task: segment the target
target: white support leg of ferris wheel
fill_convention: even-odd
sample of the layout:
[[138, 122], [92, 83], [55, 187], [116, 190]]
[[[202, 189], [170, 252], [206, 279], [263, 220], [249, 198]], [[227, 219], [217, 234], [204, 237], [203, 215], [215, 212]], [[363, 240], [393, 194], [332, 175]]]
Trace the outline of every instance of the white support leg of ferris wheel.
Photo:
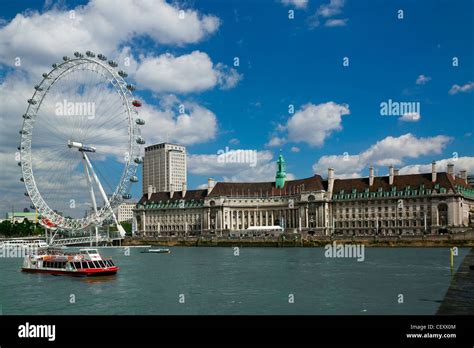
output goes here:
[[[97, 205], [93, 186], [88, 165], [86, 162], [88, 162], [85, 152], [82, 152], [82, 158], [85, 171], [88, 185], [92, 201], [94, 212], [97, 213]], [[98, 227], [96, 224], [95, 228], [96, 244], [97, 247], [98, 245], [98, 238], [99, 240], [98, 231]]]
[[92, 173], [92, 177], [96, 183], [98, 187], [102, 197], [105, 203], [109, 208], [111, 211], [114, 221], [121, 236], [122, 237], [126, 236], [125, 235], [125, 231], [121, 225], [119, 224], [114, 212], [112, 208], [111, 207], [106, 194], [94, 170], [91, 163], [88, 158], [88, 157], [85, 152], [83, 152], [83, 156], [88, 166], [91, 173]]

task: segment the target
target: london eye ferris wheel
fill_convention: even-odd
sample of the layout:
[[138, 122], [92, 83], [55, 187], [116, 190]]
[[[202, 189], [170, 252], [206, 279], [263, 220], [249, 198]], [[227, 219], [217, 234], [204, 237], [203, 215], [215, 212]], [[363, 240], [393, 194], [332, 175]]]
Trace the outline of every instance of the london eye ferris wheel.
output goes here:
[[29, 99], [21, 130], [20, 154], [21, 178], [26, 188], [25, 195], [29, 197], [33, 206], [42, 218], [42, 223], [47, 227], [70, 231], [83, 230], [95, 226], [96, 230], [104, 221], [112, 219], [123, 237], [125, 232], [118, 222], [113, 210], [122, 202], [130, 198], [131, 185], [139, 181], [136, 175], [138, 165], [142, 162], [141, 147], [145, 142], [140, 133], [140, 127], [145, 123], [136, 110], [142, 105], [133, 96], [134, 86], [126, 81], [127, 73], [117, 69], [118, 64], [103, 55], [87, 51], [84, 55], [76, 51], [73, 57], [63, 57], [63, 62], [52, 64], [52, 70], [44, 74], [41, 82], [35, 86], [33, 96]]

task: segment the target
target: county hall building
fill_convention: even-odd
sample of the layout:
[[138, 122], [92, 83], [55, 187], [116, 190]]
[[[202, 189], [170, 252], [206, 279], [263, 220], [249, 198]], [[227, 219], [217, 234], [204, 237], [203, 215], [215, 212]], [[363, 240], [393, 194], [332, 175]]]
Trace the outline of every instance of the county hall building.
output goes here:
[[313, 235], [370, 235], [433, 234], [460, 231], [474, 225], [474, 188], [468, 183], [466, 171], [460, 171], [459, 175], [455, 175], [453, 164], [449, 164], [445, 171], [438, 171], [433, 161], [431, 173], [401, 175], [391, 166], [386, 176], [375, 176], [371, 166], [369, 177], [336, 180], [334, 170], [329, 167], [326, 180], [319, 175], [297, 180], [286, 180], [285, 163], [282, 155], [278, 157], [275, 181], [265, 182], [219, 182], [209, 179], [207, 189], [187, 190], [185, 181], [180, 191], [158, 191], [149, 184], [146, 192], [139, 201], [134, 211], [135, 224], [140, 235], [152, 237], [165, 236], [230, 235], [250, 229], [264, 232], [278, 226], [287, 231]]

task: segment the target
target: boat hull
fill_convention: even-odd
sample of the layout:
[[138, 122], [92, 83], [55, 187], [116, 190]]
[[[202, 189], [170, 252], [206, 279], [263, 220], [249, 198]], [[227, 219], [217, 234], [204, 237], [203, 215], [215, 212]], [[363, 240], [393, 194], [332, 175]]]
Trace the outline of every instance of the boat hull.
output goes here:
[[78, 277], [106, 276], [115, 275], [120, 268], [116, 266], [117, 267], [112, 267], [105, 269], [82, 269], [77, 271], [55, 270], [49, 269], [27, 268], [22, 268], [22, 272], [31, 273], [39, 273], [55, 275], [60, 275]]

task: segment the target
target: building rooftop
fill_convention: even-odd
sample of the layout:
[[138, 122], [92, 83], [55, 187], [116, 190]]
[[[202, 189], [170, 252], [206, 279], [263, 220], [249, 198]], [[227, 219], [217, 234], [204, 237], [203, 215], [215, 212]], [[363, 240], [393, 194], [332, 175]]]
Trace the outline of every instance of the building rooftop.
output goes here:
[[294, 194], [306, 191], [311, 191], [324, 190], [321, 176], [315, 175], [309, 178], [287, 181], [285, 181], [282, 188], [276, 188], [275, 182], [251, 182], [247, 183], [231, 182], [220, 182], [216, 183], [209, 196], [211, 197], [224, 196], [258, 196], [262, 197], [267, 196], [276, 196]]
[[150, 199], [148, 199], [148, 195], [144, 194], [138, 203], [139, 204], [143, 204], [147, 202], [171, 201], [179, 201], [184, 199], [186, 201], [194, 200], [197, 201], [203, 199], [207, 196], [207, 189], [200, 189], [198, 190], [187, 190], [184, 197], [182, 195], [182, 191], [175, 191], [172, 198], [170, 192], [160, 192], [152, 193]]
[[[375, 192], [381, 188], [385, 191], [390, 191], [394, 186], [398, 190], [413, 189], [417, 189], [422, 185], [427, 189], [433, 189], [437, 185], [448, 190], [450, 189], [455, 190], [455, 185], [459, 185], [469, 189], [469, 185], [464, 180], [458, 177], [453, 180], [452, 176], [445, 172], [438, 172], [436, 178], [436, 182], [432, 182], [432, 173], [397, 175], [394, 176], [393, 186], [389, 184], [389, 176], [382, 176], [374, 177], [374, 182], [372, 186], [369, 186], [369, 177], [360, 178], [340, 179], [335, 179], [334, 184], [333, 192], [337, 193], [343, 190], [347, 193], [355, 189], [359, 192], [363, 191], [367, 189], [371, 192]], [[326, 191], [328, 184], [326, 179], [323, 183]]]
[[[142, 204], [150, 201], [154, 202], [163, 201], [193, 200], [197, 201], [209, 197], [218, 197], [222, 196], [235, 197], [260, 197], [288, 195], [297, 194], [301, 192], [328, 190], [328, 180], [322, 180], [321, 175], [315, 175], [309, 178], [287, 181], [281, 189], [276, 188], [275, 182], [271, 181], [267, 182], [220, 182], [216, 183], [210, 194], [207, 194], [207, 189], [191, 190], [187, 190], [183, 199], [181, 191], [175, 191], [171, 199], [170, 192], [161, 192], [153, 193], [149, 200], [146, 193], [137, 204]], [[337, 194], [342, 192], [351, 193], [354, 189], [357, 192], [375, 192], [380, 190], [385, 191], [390, 191], [395, 188], [398, 191], [410, 189], [417, 190], [422, 187], [425, 189], [445, 189], [447, 193], [450, 190], [456, 193], [458, 187], [469, 189], [474, 189], [465, 180], [459, 177], [454, 178], [446, 172], [437, 172], [436, 182], [432, 182], [432, 173], [417, 174], [395, 175], [393, 185], [389, 185], [389, 176], [382, 176], [374, 177], [374, 184], [369, 186], [369, 177], [360, 178], [340, 179], [334, 179], [333, 193]]]

